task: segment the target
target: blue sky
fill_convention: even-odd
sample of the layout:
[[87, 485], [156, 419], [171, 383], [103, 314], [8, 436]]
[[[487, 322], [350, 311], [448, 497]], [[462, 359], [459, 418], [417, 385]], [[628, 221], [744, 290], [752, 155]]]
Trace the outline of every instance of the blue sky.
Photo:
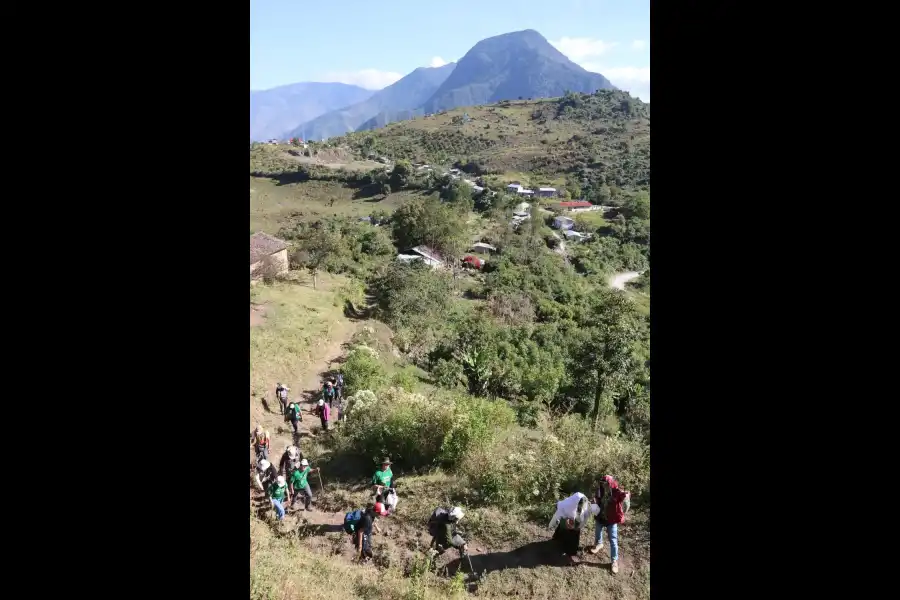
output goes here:
[[250, 89], [258, 90], [304, 81], [337, 81], [374, 89], [385, 87], [420, 66], [435, 66], [460, 59], [479, 40], [499, 34], [526, 29], [536, 29], [568, 57], [588, 70], [605, 75], [615, 85], [649, 101], [650, 91], [650, 0], [456, 0], [451, 2], [332, 0], [250, 0]]

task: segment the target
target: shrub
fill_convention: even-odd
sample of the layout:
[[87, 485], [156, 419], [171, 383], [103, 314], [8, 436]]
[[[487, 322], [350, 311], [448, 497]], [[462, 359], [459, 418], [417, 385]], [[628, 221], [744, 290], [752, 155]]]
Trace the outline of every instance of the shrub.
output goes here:
[[378, 353], [368, 346], [358, 345], [351, 349], [340, 371], [344, 375], [347, 391], [352, 394], [359, 390], [377, 390], [384, 383], [384, 376]]
[[509, 427], [515, 420], [515, 413], [504, 403], [459, 396], [444, 396], [429, 399], [423, 396], [392, 387], [377, 395], [365, 393], [357, 394], [352, 403], [352, 411], [348, 416], [348, 425], [343, 434], [349, 450], [360, 455], [378, 456], [389, 455], [397, 464], [407, 468], [458, 464], [466, 454], [479, 447], [490, 443], [496, 433]]
[[538, 438], [523, 431], [499, 443], [487, 444], [468, 454], [460, 467], [482, 502], [532, 504], [536, 501], [557, 501], [561, 496], [580, 491], [589, 495], [595, 482], [606, 473], [617, 478], [623, 487], [635, 495], [649, 497], [649, 449], [640, 443], [619, 437], [608, 437], [602, 440], [584, 419], [576, 415], [571, 415], [541, 426], [542, 434]]

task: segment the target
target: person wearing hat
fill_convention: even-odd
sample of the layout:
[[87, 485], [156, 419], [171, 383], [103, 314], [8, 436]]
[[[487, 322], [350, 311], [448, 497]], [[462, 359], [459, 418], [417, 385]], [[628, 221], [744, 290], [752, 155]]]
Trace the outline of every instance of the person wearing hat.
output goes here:
[[376, 494], [382, 494], [383, 489], [391, 487], [393, 476], [390, 466], [392, 463], [389, 458], [383, 458], [381, 465], [381, 469], [376, 471], [372, 479], [373, 488]]
[[336, 392], [333, 379], [326, 381], [322, 391], [323, 399], [329, 404], [329, 408], [333, 408], [333, 403], [336, 396]]
[[430, 551], [433, 555], [442, 554], [451, 547], [458, 550], [461, 558], [466, 557], [468, 547], [466, 542], [456, 529], [456, 525], [464, 518], [464, 511], [458, 506], [449, 510], [438, 508], [432, 514], [432, 520], [438, 515], [437, 521], [429, 524], [429, 530], [434, 532], [430, 545]]
[[257, 473], [255, 480], [260, 490], [265, 491], [271, 483], [275, 481], [278, 475], [278, 473], [274, 466], [267, 460], [263, 459], [258, 462], [256, 468]]
[[260, 425], [257, 425], [253, 433], [251, 433], [251, 444], [255, 449], [257, 460], [264, 459], [268, 460], [270, 441], [269, 432], [262, 429]]
[[319, 468], [310, 468], [308, 460], [304, 458], [300, 462], [299, 468], [295, 469], [291, 475], [290, 482], [290, 493], [292, 497], [291, 505], [292, 507], [298, 498], [301, 491], [305, 494], [305, 511], [311, 511], [310, 505], [313, 500], [313, 495], [308, 481], [308, 477], [310, 473], [319, 471]]
[[268, 492], [272, 505], [275, 509], [279, 521], [283, 520], [285, 513], [285, 507], [284, 509], [285, 500], [290, 498], [290, 493], [284, 476], [279, 475], [273, 483], [269, 487]]
[[300, 466], [300, 462], [304, 457], [302, 452], [298, 446], [292, 444], [287, 446], [280, 460], [278, 472], [286, 476], [290, 476], [294, 469], [298, 468]]
[[315, 412], [320, 418], [323, 431], [328, 431], [329, 427], [331, 412], [329, 404], [323, 399], [319, 399], [316, 406]]
[[299, 433], [298, 425], [302, 420], [301, 406], [297, 402], [291, 401], [287, 408], [287, 413], [284, 420], [290, 420], [295, 434]]

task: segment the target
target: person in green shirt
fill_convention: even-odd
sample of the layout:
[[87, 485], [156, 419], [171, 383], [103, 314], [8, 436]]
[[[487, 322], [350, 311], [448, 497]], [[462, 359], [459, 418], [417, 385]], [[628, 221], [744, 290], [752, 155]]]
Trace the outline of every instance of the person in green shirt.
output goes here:
[[393, 463], [386, 457], [382, 462], [381, 469], [376, 471], [372, 479], [372, 483], [376, 494], [380, 494], [383, 489], [391, 487], [393, 476], [390, 466]]
[[291, 475], [290, 484], [290, 491], [293, 498], [291, 505], [292, 507], [298, 498], [301, 491], [305, 494], [305, 511], [311, 511], [310, 505], [313, 500], [313, 495], [308, 480], [309, 474], [319, 471], [319, 468], [310, 468], [308, 460], [304, 458], [300, 463], [299, 468], [295, 469]]
[[275, 510], [279, 521], [283, 520], [285, 514], [285, 510], [284, 506], [285, 500], [290, 498], [290, 493], [284, 476], [279, 475], [275, 481], [269, 485], [268, 493], [271, 502]]

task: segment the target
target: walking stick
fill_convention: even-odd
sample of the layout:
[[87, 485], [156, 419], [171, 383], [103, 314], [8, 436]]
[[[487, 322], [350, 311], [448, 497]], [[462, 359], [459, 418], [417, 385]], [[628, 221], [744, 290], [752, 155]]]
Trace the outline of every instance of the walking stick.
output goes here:
[[321, 488], [324, 492], [324, 484], [323, 484], [320, 471], [317, 471], [317, 473], [320, 483], [320, 490]]

